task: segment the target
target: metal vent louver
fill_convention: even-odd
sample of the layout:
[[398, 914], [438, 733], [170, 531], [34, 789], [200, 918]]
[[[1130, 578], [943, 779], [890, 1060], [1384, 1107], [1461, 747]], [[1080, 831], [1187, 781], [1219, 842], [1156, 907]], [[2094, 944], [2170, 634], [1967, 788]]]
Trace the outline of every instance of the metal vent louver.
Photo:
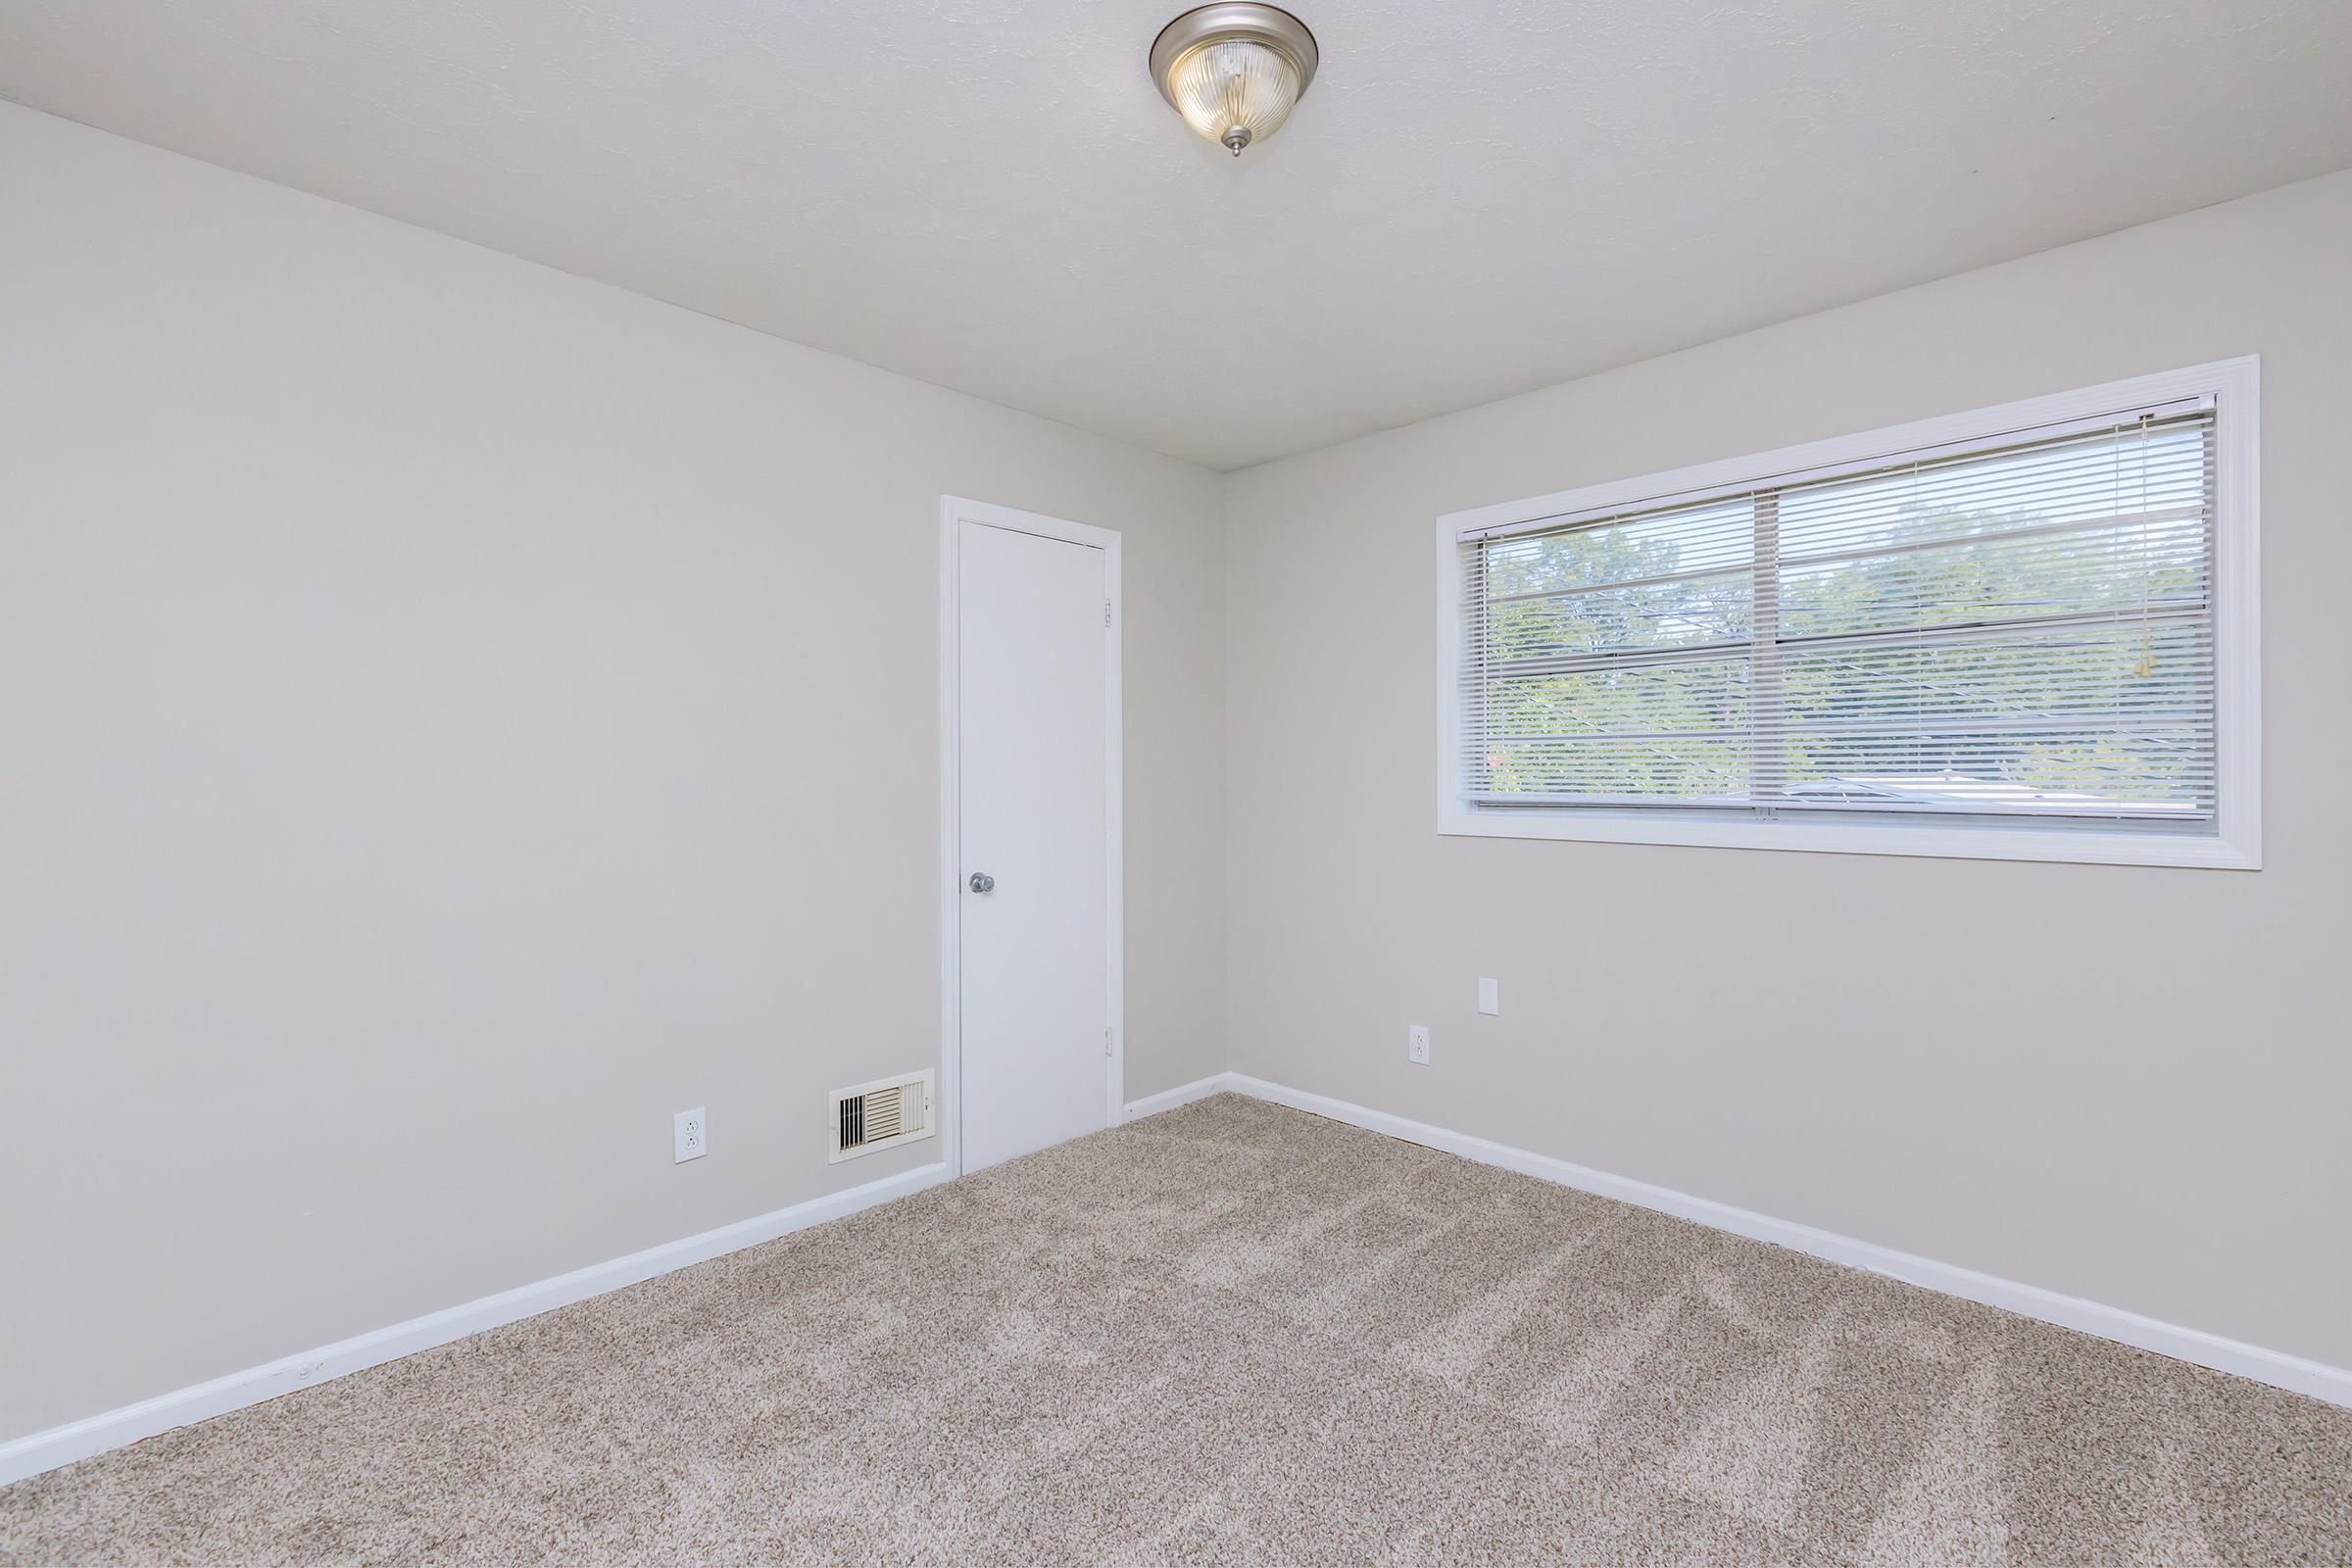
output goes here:
[[832, 1149], [830, 1159], [836, 1162], [933, 1135], [933, 1072], [925, 1071], [878, 1081], [832, 1094]]

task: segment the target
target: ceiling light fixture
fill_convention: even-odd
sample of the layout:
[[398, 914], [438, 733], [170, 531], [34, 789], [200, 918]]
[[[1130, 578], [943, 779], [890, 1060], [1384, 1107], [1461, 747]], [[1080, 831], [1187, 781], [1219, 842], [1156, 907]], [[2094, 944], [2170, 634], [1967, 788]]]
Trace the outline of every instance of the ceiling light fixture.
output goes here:
[[1235, 155], [1278, 131], [1315, 75], [1319, 54], [1313, 35], [1298, 20], [1281, 9], [1250, 0], [1204, 5], [1179, 16], [1160, 32], [1150, 52], [1151, 73], [1163, 96], [1200, 135], [1229, 149]]

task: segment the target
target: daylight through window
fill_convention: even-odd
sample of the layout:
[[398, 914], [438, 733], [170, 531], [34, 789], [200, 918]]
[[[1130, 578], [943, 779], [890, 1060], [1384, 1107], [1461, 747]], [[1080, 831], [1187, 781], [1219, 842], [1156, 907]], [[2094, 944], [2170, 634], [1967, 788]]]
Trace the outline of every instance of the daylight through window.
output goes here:
[[1464, 808], [1485, 813], [1562, 808], [1835, 821], [1841, 818], [2209, 833], [2218, 813], [2215, 640], [2215, 409], [2200, 397], [2005, 436], [1585, 514], [1550, 517], [1462, 534], [1458, 782]]

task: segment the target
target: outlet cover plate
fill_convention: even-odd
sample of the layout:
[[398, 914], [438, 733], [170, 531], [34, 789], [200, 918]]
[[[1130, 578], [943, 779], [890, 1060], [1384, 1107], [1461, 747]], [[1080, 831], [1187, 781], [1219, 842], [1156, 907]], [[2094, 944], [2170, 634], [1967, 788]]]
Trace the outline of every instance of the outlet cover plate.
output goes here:
[[704, 1156], [708, 1152], [707, 1110], [699, 1107], [675, 1113], [673, 1125], [674, 1162], [681, 1163]]

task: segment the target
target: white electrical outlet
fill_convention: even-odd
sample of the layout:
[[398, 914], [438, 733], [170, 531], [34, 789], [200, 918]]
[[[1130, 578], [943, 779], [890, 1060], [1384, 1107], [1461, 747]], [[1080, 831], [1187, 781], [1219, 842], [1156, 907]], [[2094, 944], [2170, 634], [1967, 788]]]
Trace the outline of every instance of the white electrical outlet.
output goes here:
[[700, 1107], [675, 1113], [673, 1128], [674, 1162], [683, 1162], [704, 1156], [708, 1152], [707, 1112]]
[[1408, 1025], [1407, 1038], [1408, 1060], [1414, 1063], [1430, 1064], [1430, 1035], [1427, 1026], [1417, 1025]]
[[1499, 1014], [1499, 988], [1497, 979], [1481, 977], [1478, 982], [1478, 1010], [1483, 1014]]

